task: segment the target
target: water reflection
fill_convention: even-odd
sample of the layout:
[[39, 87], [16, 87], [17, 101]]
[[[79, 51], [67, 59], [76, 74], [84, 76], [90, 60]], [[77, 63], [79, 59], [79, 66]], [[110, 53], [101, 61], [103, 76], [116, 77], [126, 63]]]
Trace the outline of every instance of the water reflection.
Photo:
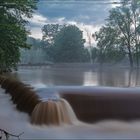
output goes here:
[[13, 73], [12, 77], [13, 76], [16, 77], [23, 81], [30, 83], [42, 83], [48, 86], [60, 85], [64, 85], [77, 86], [77, 85], [82, 86], [106, 86], [125, 87], [133, 87], [140, 86], [140, 73], [138, 69], [117, 68], [101, 68], [87, 69], [89, 70], [82, 68], [45, 68], [41, 69], [37, 68], [36, 69], [30, 68], [26, 69], [21, 69], [17, 72]]
[[126, 69], [114, 69], [110, 68], [106, 69], [100, 68], [98, 72], [97, 71], [98, 79], [99, 84], [97, 85], [108, 86], [115, 86], [119, 87], [122, 86], [126, 87], [127, 86], [128, 78], [127, 80], [128, 74], [127, 76], [128, 70]]
[[83, 86], [94, 86], [99, 85], [98, 80], [97, 72], [91, 71], [85, 71], [84, 73]]
[[99, 69], [98, 73], [97, 71], [98, 77], [98, 83], [99, 81], [98, 85], [105, 86], [123, 87], [133, 87], [140, 86], [140, 76], [139, 69], [131, 69], [121, 68], [113, 69], [115, 68], [111, 69], [109, 68], [107, 69]]

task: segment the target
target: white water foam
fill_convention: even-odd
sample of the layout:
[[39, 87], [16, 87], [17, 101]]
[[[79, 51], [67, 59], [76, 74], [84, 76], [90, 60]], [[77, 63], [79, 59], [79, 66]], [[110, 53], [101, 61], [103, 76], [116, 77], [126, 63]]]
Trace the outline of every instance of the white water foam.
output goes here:
[[[10, 96], [5, 94], [4, 95], [4, 90], [0, 89], [0, 128], [14, 134], [18, 134], [22, 132], [24, 132], [24, 133], [21, 137], [21, 139], [90, 139], [99, 139], [113, 139], [115, 138], [120, 139], [124, 138], [129, 139], [140, 138], [140, 121], [125, 122], [121, 121], [111, 121], [113, 120], [107, 121], [101, 121], [92, 125], [90, 124], [81, 123], [76, 125], [67, 125], [58, 127], [50, 126], [43, 126], [39, 127], [37, 126], [31, 125], [29, 121], [29, 117], [24, 113], [18, 112], [13, 104], [10, 100]], [[11, 136], [10, 139], [14, 139]]]

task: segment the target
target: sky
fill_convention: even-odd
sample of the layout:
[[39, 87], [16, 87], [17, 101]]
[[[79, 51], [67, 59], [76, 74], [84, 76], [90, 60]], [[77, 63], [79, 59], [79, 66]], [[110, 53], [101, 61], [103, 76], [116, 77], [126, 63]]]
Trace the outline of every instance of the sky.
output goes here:
[[[29, 20], [28, 29], [30, 29], [31, 33], [30, 37], [31, 36], [35, 38], [40, 39], [42, 38], [42, 33], [41, 28], [46, 24], [56, 23], [63, 24], [72, 24], [78, 26], [83, 32], [83, 38], [86, 39], [86, 43], [87, 41], [87, 31], [91, 34], [99, 30], [101, 26], [105, 24], [105, 19], [107, 19], [109, 12], [110, 9], [118, 5], [116, 4], [112, 4], [109, 2], [118, 2], [121, 0], [40, 0], [37, 5], [38, 9], [34, 12], [33, 16], [31, 19], [27, 19]], [[93, 45], [94, 44], [94, 40], [92, 40]]]

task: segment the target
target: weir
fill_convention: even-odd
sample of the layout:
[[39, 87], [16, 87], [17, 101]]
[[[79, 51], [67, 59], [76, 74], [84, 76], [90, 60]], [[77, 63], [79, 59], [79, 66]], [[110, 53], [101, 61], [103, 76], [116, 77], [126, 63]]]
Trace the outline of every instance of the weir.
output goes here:
[[[59, 96], [53, 96], [49, 95], [47, 99], [41, 98], [41, 96], [37, 95], [37, 91], [28, 85], [22, 83], [16, 80], [11, 79], [0, 76], [0, 81], [1, 87], [5, 89], [5, 93], [6, 93], [11, 95], [11, 99], [16, 106], [19, 111], [25, 112], [29, 114], [31, 123], [37, 125], [54, 125], [71, 124], [75, 124], [75, 122], [79, 120], [85, 122], [91, 123], [96, 122], [102, 120], [112, 119], [119, 120], [126, 120], [124, 121], [131, 120], [140, 119], [140, 113], [139, 109], [140, 105], [140, 88], [127, 88], [95, 87], [65, 87], [55, 88], [55, 90]], [[46, 94], [47, 96], [47, 89]]]
[[73, 88], [65, 89], [67, 88], [59, 89], [60, 96], [68, 101], [72, 107], [78, 119], [85, 122], [92, 123], [99, 121], [106, 120], [121, 120], [125, 121], [138, 120], [140, 119], [140, 110], [139, 112], [140, 104], [140, 88], [123, 88], [105, 87], [84, 87], [79, 88]]
[[58, 97], [54, 99], [53, 98], [43, 99], [39, 97], [33, 89], [28, 85], [26, 85], [16, 80], [15, 80], [0, 76], [0, 83], [2, 88], [5, 89], [5, 93], [9, 94], [11, 95], [11, 99], [16, 106], [16, 108], [20, 111], [21, 111], [25, 112], [29, 114], [31, 123], [37, 125], [56, 125], [69, 124], [73, 124], [73, 122], [77, 120], [75, 115], [71, 107], [67, 101], [65, 99], [59, 98]]
[[20, 111], [22, 111], [28, 113], [30, 116], [32, 112], [32, 111], [36, 105], [40, 102], [39, 96], [37, 95], [36, 94], [30, 87], [14, 79], [10, 79], [2, 76], [0, 76], [0, 83], [2, 88], [5, 89], [5, 93], [11, 95], [11, 101], [15, 104], [17, 109]]

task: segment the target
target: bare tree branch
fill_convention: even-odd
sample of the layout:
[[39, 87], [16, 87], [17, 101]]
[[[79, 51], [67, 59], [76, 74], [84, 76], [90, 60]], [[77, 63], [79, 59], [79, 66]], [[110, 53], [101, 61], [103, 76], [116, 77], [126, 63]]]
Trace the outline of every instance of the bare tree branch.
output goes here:
[[[10, 136], [17, 138], [19, 140], [20, 140], [20, 136], [25, 132], [23, 132], [17, 135], [13, 134], [10, 133], [2, 129], [0, 129], [1, 133], [3, 133], [5, 135], [6, 139], [7, 140], [8, 140]], [[1, 139], [2, 139], [2, 135], [0, 138]]]

